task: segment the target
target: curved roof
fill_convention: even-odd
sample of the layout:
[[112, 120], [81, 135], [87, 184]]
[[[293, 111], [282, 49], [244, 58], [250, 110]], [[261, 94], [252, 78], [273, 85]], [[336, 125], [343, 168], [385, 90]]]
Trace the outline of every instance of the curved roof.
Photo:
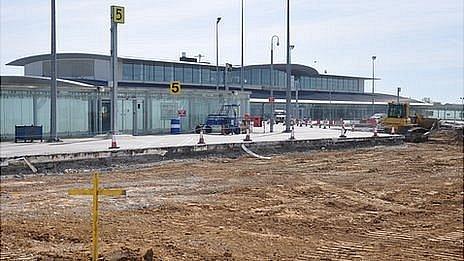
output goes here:
[[[106, 55], [95, 54], [81, 53], [59, 53], [61, 54], [57, 54], [57, 59], [97, 59], [110, 60], [110, 56]], [[6, 64], [6, 65], [23, 66], [34, 62], [50, 60], [51, 56], [50, 54], [39, 54], [41, 55], [37, 55], [29, 56], [17, 59]]]
[[[372, 78], [352, 76], [331, 75], [325, 74], [321, 74], [315, 69], [311, 67], [305, 65], [297, 64], [292, 64], [291, 67], [292, 74], [298, 77], [301, 76], [337, 77], [349, 78], [362, 79], [372, 79]], [[57, 53], [57, 59], [89, 59], [110, 60], [110, 56], [108, 55], [85, 53]], [[45, 61], [50, 60], [50, 54], [41, 54], [21, 58], [17, 59], [6, 64], [7, 65], [20, 66], [24, 66], [28, 64], [40, 61]], [[118, 59], [131, 63], [138, 62], [159, 62], [183, 64], [192, 64], [211, 67], [215, 65], [202, 63], [186, 62], [181, 61], [165, 60], [159, 60], [138, 58], [128, 57], [118, 57]], [[243, 67], [252, 69], [255, 68], [269, 68], [271, 64], [259, 64], [257, 65], [248, 65]], [[286, 71], [286, 64], [278, 63], [280, 64], [273, 64], [274, 69], [281, 71]], [[375, 78], [375, 80], [379, 80], [379, 78]]]
[[[32, 88], [49, 87], [51, 83], [51, 77], [27, 76], [0, 76], [0, 82], [2, 87], [16, 87], [20, 86], [21, 87]], [[93, 85], [80, 82], [62, 79], [57, 79], [57, 86], [60, 87], [74, 88], [94, 90], [96, 87]]]
[[[311, 67], [299, 64], [292, 64], [291, 67], [291, 74], [297, 76], [315, 76], [319, 75], [318, 71], [315, 69]], [[253, 69], [254, 68], [269, 68], [271, 64], [261, 64], [257, 65], [253, 65], [245, 66], [245, 67]], [[276, 70], [282, 71], [286, 71], [286, 64], [280, 64], [273, 64], [273, 68]]]
[[[297, 97], [301, 100], [305, 100], [342, 101], [348, 101], [365, 102], [370, 103], [372, 100], [372, 93], [353, 93], [335, 92], [329, 93], [329, 92], [300, 90]], [[389, 94], [379, 93], [375, 93], [374, 96], [376, 102], [389, 102], [396, 101], [397, 96]], [[251, 98], [264, 99], [268, 99], [269, 95], [269, 90], [257, 90], [252, 92]], [[400, 97], [400, 102], [419, 103], [423, 103], [423, 102], [413, 99], [405, 97]], [[285, 99], [285, 91], [277, 90], [279, 91], [274, 91], [274, 96], [278, 99]], [[292, 99], [294, 99], [294, 91], [292, 91]]]

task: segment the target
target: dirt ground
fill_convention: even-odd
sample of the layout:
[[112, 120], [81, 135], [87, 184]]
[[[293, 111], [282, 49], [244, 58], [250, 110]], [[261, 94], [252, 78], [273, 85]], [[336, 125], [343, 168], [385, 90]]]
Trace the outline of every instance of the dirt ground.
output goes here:
[[[106, 260], [140, 260], [151, 248], [155, 260], [396, 260], [463, 260], [463, 149], [461, 145], [447, 145], [437, 141], [423, 144], [408, 144], [400, 146], [338, 151], [324, 151], [274, 156], [270, 161], [242, 157], [235, 159], [224, 158], [173, 162], [130, 171], [120, 171], [102, 174], [101, 182], [104, 187], [121, 187], [127, 190], [127, 197], [102, 197], [100, 201], [100, 255]], [[57, 259], [62, 260], [90, 258], [91, 229], [90, 198], [66, 195], [69, 188], [90, 187], [90, 172], [49, 176], [35, 176], [3, 178], [1, 184], [1, 260]]]

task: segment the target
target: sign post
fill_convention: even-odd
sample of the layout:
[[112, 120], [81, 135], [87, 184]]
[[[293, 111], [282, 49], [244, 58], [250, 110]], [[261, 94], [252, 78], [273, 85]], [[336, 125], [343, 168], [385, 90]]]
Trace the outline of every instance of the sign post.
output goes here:
[[98, 173], [94, 173], [93, 178], [93, 187], [90, 189], [70, 189], [68, 192], [69, 195], [74, 196], [82, 195], [89, 196], [93, 196], [92, 213], [93, 218], [92, 227], [92, 260], [96, 261], [98, 258], [98, 196], [102, 195], [103, 196], [115, 196], [126, 195], [126, 191], [122, 189], [104, 189], [99, 187], [99, 177]]
[[118, 6], [111, 6], [111, 84], [109, 84], [112, 89], [111, 102], [111, 125], [112, 143], [110, 148], [118, 148], [116, 143], [115, 136], [117, 132], [117, 121], [116, 123], [117, 115], [117, 90], [118, 84], [117, 79], [118, 71], [117, 48], [117, 24], [119, 23], [123, 24], [125, 19], [125, 11], [124, 7]]

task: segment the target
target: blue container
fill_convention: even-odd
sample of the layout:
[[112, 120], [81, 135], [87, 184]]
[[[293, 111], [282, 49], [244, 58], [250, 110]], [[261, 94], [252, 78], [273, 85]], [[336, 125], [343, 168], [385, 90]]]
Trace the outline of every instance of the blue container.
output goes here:
[[181, 129], [180, 118], [172, 118], [171, 121], [171, 134], [179, 134], [181, 133]]

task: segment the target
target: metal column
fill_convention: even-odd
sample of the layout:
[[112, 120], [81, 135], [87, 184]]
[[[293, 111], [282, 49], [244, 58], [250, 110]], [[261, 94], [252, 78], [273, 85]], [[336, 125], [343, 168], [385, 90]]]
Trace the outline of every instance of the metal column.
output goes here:
[[118, 130], [117, 129], [117, 85], [118, 87], [117, 78], [118, 65], [117, 56], [117, 23], [111, 20], [111, 82], [110, 87], [112, 88], [111, 101], [111, 131], [112, 135], [116, 135]]
[[270, 128], [270, 132], [273, 132], [274, 130], [274, 101], [275, 103], [273, 88], [274, 88], [274, 84], [273, 79], [274, 81], [273, 72], [273, 48], [272, 37], [271, 39], [271, 55], [270, 74], [270, 96], [271, 96], [273, 100], [271, 102], [271, 111]]
[[55, 0], [51, 0], [51, 65], [50, 69], [51, 77], [51, 92], [50, 115], [50, 133], [49, 142], [55, 142], [59, 140], [57, 136], [57, 74], [56, 57], [57, 59], [56, 50], [56, 19]]
[[290, 0], [287, 0], [287, 58], [286, 71], [287, 75], [286, 98], [286, 116], [285, 123], [286, 125], [285, 132], [290, 132], [290, 120], [291, 98], [291, 74], [290, 53]]
[[244, 78], [243, 80], [244, 74], [244, 1], [242, 0], [241, 3], [241, 61], [240, 78], [241, 90], [243, 93], [244, 89]]

